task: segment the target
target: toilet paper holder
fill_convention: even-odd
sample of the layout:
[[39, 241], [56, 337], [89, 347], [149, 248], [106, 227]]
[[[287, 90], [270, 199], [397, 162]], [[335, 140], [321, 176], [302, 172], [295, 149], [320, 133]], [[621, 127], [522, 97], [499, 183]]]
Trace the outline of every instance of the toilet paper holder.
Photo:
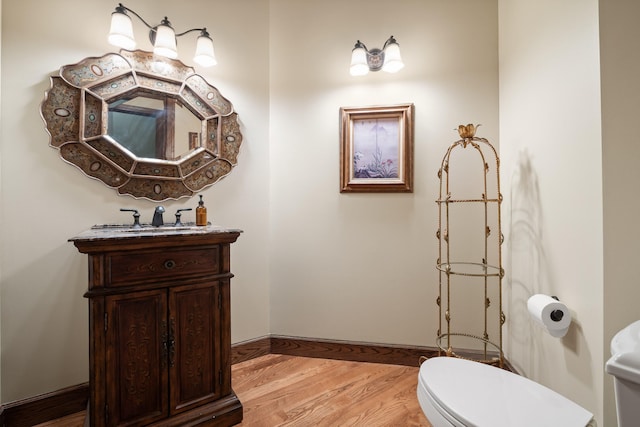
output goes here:
[[[561, 321], [564, 316], [564, 312], [560, 310], [554, 310], [550, 313], [550, 317], [553, 321], [557, 322]], [[550, 297], [557, 301], [560, 301], [558, 297], [553, 295]]]
[[535, 294], [528, 299], [527, 304], [529, 312], [535, 323], [539, 325], [547, 332], [554, 337], [561, 338], [566, 334], [572, 321], [572, 317], [568, 309], [565, 304], [561, 302], [557, 296], [541, 294]]

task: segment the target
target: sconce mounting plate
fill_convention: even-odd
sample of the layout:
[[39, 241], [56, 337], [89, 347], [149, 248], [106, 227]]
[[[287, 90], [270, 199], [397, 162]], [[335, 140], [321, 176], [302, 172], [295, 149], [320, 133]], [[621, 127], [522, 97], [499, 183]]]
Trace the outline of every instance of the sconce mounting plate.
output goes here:
[[367, 64], [371, 72], [372, 71], [377, 71], [381, 70], [384, 63], [384, 51], [378, 48], [374, 48], [367, 52]]

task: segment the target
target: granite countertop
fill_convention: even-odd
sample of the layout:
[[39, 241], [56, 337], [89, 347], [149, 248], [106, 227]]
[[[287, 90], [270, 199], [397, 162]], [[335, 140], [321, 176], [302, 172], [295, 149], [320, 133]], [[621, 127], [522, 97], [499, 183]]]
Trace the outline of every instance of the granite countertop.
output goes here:
[[92, 227], [69, 239], [69, 241], [85, 241], [115, 239], [144, 238], [151, 237], [180, 236], [210, 234], [227, 233], [241, 233], [243, 230], [221, 227], [210, 223], [206, 226], [197, 226], [193, 223], [188, 222], [176, 227], [176, 226], [169, 224], [157, 227], [148, 224], [142, 224], [140, 228], [135, 228], [131, 225], [105, 224], [94, 225]]

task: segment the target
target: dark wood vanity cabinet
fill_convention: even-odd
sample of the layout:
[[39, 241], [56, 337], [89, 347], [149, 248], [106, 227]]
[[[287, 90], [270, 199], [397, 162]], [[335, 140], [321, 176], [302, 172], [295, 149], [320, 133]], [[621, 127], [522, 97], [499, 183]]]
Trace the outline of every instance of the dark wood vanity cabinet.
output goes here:
[[221, 230], [208, 227], [212, 230], [171, 234], [143, 232], [129, 234], [88, 232], [72, 239], [79, 251], [89, 255], [89, 285], [85, 297], [89, 299], [90, 369], [90, 395], [88, 417], [91, 426], [230, 426], [242, 421], [242, 405], [231, 388], [230, 285], [230, 244], [236, 240], [240, 232], [236, 230]]

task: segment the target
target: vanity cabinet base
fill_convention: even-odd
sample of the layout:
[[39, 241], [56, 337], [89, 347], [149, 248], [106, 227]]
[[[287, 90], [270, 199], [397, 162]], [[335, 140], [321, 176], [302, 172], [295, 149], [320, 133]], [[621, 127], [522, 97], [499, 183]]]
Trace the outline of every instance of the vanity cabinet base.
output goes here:
[[212, 403], [199, 407], [195, 409], [156, 423], [150, 424], [153, 427], [182, 427], [186, 426], [209, 427], [224, 427], [239, 424], [243, 418], [243, 408], [241, 403], [235, 393], [232, 394]]
[[[185, 426], [202, 427], [223, 427], [232, 426], [241, 423], [243, 419], [243, 408], [241, 402], [233, 391], [232, 394], [212, 403], [181, 414], [178, 416], [163, 420], [152, 424], [147, 425], [151, 427], [181, 427]], [[91, 426], [91, 410], [89, 405], [86, 418], [83, 427], [87, 427]]]
[[80, 252], [88, 254], [89, 286], [84, 296], [89, 301], [89, 404], [85, 426], [95, 427], [190, 426], [207, 426], [226, 427], [241, 423], [243, 416], [242, 405], [231, 386], [231, 301], [230, 246], [241, 233], [237, 230], [222, 230], [212, 226], [189, 233], [139, 235], [91, 231], [71, 239]]

